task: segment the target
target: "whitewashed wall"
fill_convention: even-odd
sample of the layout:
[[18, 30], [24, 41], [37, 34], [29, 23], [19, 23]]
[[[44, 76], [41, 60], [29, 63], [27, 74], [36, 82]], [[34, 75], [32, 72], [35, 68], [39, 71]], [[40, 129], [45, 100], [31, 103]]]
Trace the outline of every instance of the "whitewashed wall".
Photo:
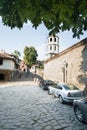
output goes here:
[[7, 70], [14, 70], [15, 66], [15, 64], [13, 60], [7, 59], [3, 59], [3, 63], [4, 64], [0, 65], [0, 69]]

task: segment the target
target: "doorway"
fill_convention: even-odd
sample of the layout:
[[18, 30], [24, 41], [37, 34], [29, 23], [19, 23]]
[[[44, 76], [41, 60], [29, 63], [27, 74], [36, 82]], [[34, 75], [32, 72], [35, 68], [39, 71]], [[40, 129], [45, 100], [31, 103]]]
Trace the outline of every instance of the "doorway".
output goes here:
[[0, 80], [4, 80], [4, 74], [0, 74]]

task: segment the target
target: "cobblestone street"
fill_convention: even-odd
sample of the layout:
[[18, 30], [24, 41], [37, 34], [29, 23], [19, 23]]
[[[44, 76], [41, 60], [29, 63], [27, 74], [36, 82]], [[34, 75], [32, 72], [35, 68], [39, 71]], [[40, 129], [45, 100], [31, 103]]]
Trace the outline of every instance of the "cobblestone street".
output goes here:
[[73, 110], [72, 105], [64, 104], [64, 105], [59, 102], [57, 98], [55, 98], [51, 95], [48, 95], [47, 91], [43, 91], [40, 87], [37, 86], [19, 85], [17, 86], [13, 86], [1, 87], [0, 90], [0, 130], [87, 130], [87, 125], [85, 125], [81, 123], [75, 118]]

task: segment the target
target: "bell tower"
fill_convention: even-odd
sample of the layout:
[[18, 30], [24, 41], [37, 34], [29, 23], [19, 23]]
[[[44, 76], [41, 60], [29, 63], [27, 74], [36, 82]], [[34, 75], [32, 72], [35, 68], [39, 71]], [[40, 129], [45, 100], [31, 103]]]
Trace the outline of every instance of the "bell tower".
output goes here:
[[47, 48], [46, 59], [48, 59], [54, 56], [59, 53], [59, 37], [55, 35], [50, 35], [48, 38]]

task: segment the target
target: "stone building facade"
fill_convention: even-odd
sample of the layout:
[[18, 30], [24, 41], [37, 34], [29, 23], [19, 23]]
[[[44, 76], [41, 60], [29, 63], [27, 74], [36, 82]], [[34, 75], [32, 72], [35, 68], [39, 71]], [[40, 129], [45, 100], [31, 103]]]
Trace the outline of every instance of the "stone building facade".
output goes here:
[[85, 38], [85, 39], [76, 44], [74, 44], [74, 45], [59, 53], [53, 57], [49, 59], [47, 59], [44, 63], [44, 79], [48, 79], [59, 82], [72, 83], [78, 86], [82, 89], [83, 89], [86, 84], [87, 86], [87, 38]]

